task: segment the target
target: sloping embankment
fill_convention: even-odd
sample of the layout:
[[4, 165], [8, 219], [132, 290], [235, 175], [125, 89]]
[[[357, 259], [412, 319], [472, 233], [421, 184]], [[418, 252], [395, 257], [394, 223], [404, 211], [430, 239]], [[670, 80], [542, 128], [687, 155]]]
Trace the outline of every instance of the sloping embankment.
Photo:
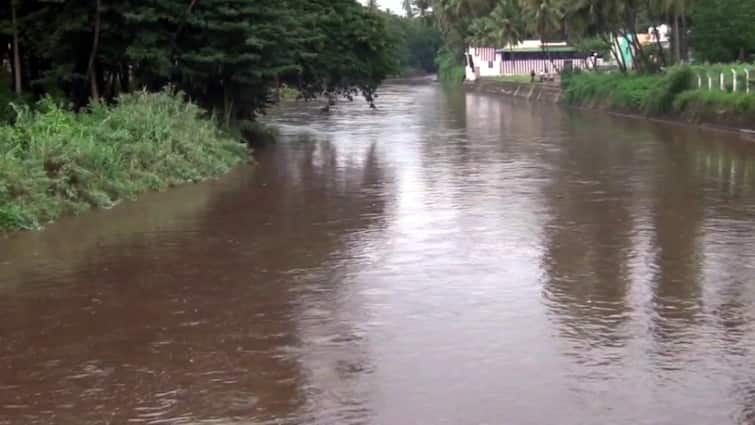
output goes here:
[[466, 90], [499, 95], [515, 97], [531, 100], [553, 103], [559, 102], [561, 97], [562, 91], [560, 87], [556, 85], [539, 83], [526, 83], [510, 82], [490, 80], [478, 80], [478, 81], [465, 83]]
[[567, 106], [585, 109], [602, 110], [613, 114], [636, 118], [679, 124], [691, 125], [706, 128], [740, 133], [748, 138], [755, 138], [755, 120], [750, 119], [750, 114], [744, 113], [735, 113], [730, 110], [711, 108], [696, 108], [694, 104], [687, 106], [684, 110], [660, 114], [655, 114], [640, 112], [625, 108], [615, 107], [605, 99], [599, 101], [594, 99], [576, 103], [566, 101], [562, 88], [557, 85], [545, 83], [522, 83], [482, 79], [474, 82], [464, 82], [466, 91], [519, 98], [527, 100], [561, 104]]

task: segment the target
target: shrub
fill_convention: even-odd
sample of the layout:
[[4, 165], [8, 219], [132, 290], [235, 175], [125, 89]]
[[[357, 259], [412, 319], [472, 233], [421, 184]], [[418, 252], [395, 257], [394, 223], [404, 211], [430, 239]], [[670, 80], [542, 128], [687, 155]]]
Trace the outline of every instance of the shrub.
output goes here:
[[676, 112], [688, 114], [693, 118], [700, 119], [708, 117], [713, 117], [717, 115], [738, 115], [751, 122], [755, 122], [755, 96], [742, 93], [735, 93], [723, 92], [715, 90], [689, 90], [680, 94], [675, 100], [673, 105]]
[[651, 113], [657, 114], [671, 112], [675, 98], [679, 93], [690, 88], [693, 77], [692, 73], [686, 66], [673, 69], [662, 75], [626, 75], [618, 73], [573, 73], [561, 81], [564, 91], [562, 99], [568, 104], [584, 104], [590, 102], [600, 102], [610, 107], [634, 112]]
[[151, 94], [141, 92], [121, 96], [116, 105], [94, 104], [88, 112], [77, 114], [65, 109], [48, 98], [41, 100], [34, 111], [27, 107], [21, 107], [13, 125], [0, 125], [0, 230], [36, 228], [64, 214], [76, 213], [91, 207], [109, 207], [124, 199], [129, 199], [142, 192], [218, 176], [244, 160], [247, 150], [242, 144], [225, 134], [194, 105], [186, 101], [179, 95], [166, 92]]
[[463, 62], [452, 49], [445, 47], [439, 51], [435, 60], [438, 67], [438, 72], [439, 78], [443, 83], [460, 84], [465, 80], [466, 75], [465, 66]]

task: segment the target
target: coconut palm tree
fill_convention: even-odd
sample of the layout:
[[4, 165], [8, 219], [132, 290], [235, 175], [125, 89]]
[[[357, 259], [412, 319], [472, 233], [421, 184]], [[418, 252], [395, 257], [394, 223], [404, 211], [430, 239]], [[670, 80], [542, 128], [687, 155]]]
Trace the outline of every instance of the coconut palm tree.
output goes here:
[[551, 61], [550, 53], [545, 46], [545, 41], [548, 35], [561, 28], [562, 20], [564, 16], [562, 0], [523, 0], [523, 6], [532, 30], [540, 36], [541, 46], [549, 61]]
[[627, 72], [627, 67], [623, 55], [618, 49], [614, 41], [620, 36], [620, 29], [623, 28], [624, 0], [572, 0], [565, 9], [564, 19], [568, 21], [570, 26], [582, 34], [594, 34], [607, 45], [611, 46], [610, 51], [622, 72]]

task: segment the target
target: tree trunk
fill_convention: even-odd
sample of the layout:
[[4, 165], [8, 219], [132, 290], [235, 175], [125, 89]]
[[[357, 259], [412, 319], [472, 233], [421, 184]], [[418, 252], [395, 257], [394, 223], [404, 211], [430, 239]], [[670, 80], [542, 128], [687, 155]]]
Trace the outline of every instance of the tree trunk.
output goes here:
[[192, 0], [186, 9], [185, 14], [178, 27], [175, 33], [173, 38], [170, 52], [171, 56], [171, 63], [174, 63], [176, 58], [178, 42], [180, 35], [184, 28], [194, 8], [199, 1], [200, 0]]
[[16, 5], [15, 0], [12, 0], [11, 5], [13, 36], [13, 59], [14, 81], [14, 87], [17, 95], [21, 95], [22, 93], [21, 64], [19, 48], [19, 43], [18, 26], [16, 14]]
[[658, 27], [660, 20], [661, 19], [657, 19], [651, 11], [653, 10], [651, 5], [650, 0], [648, 0], [647, 5], [647, 9], [651, 19], [653, 23], [653, 33], [656, 40], [656, 47], [660, 56], [660, 64], [663, 68], [667, 67], [667, 63], [664, 50], [662, 45], [660, 32]]
[[223, 103], [224, 123], [226, 128], [230, 128], [232, 123], [233, 103], [233, 99], [231, 94], [231, 90], [230, 83], [231, 78], [227, 78], [223, 83]]
[[101, 0], [96, 0], [95, 23], [92, 47], [90, 54], [87, 73], [90, 81], [91, 91], [91, 96], [94, 101], [96, 101], [100, 98], [99, 93], [97, 80], [99, 79], [96, 70], [96, 59], [99, 43], [101, 23]]
[[126, 93], [130, 92], [130, 82], [129, 75], [130, 71], [128, 65], [122, 64], [120, 67], [119, 77], [120, 89], [121, 93]]
[[622, 53], [620, 45], [618, 41], [616, 34], [612, 34], [612, 37], [609, 37], [601, 33], [601, 38], [610, 45], [610, 50], [612, 54], [616, 60], [622, 73], [627, 73], [627, 66]]
[[687, 34], [687, 23], [686, 10], [683, 10], [681, 17], [680, 45], [680, 58], [686, 62], [690, 61], [689, 60], [689, 46]]
[[674, 41], [673, 49], [673, 55], [674, 63], [678, 63], [681, 58], [681, 53], [680, 48], [681, 44], [680, 35], [680, 22], [679, 13], [675, 10], [673, 14], [673, 43]]

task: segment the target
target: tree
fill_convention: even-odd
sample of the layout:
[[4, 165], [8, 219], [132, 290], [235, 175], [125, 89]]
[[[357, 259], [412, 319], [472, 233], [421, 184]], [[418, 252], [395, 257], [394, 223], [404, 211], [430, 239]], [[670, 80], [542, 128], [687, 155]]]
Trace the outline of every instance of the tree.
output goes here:
[[403, 0], [402, 3], [402, 9], [403, 7], [405, 13], [408, 18], [413, 18], [415, 14], [413, 1], [411, 0]]
[[195, 102], [223, 117], [226, 123], [250, 119], [273, 101], [272, 92], [282, 83], [299, 86], [306, 98], [322, 94], [348, 96], [361, 93], [372, 103], [377, 85], [395, 69], [390, 35], [386, 33], [384, 12], [367, 9], [356, 0], [74, 0], [15, 1], [0, 10], [0, 58], [12, 64], [16, 90], [24, 83], [39, 96], [52, 93], [71, 102], [78, 110], [94, 99], [113, 102], [119, 93], [142, 87], [155, 91], [170, 85], [189, 94]]
[[561, 8], [562, 6], [559, 0], [524, 0], [525, 13], [527, 14], [532, 30], [540, 37], [542, 50], [547, 56], [550, 62], [550, 53], [546, 48], [545, 44], [548, 37], [561, 28], [562, 19], [564, 15]]
[[19, 26], [17, 16], [17, 4], [16, 0], [12, 0], [10, 5], [11, 9], [13, 42], [12, 41], [13, 59], [13, 65], [14, 87], [16, 94], [20, 96], [22, 93], [21, 74], [21, 70], [19, 34]]
[[100, 40], [101, 20], [101, 0], [96, 0], [94, 24], [92, 47], [90, 51], [89, 59], [87, 69], [87, 73], [91, 88], [91, 96], [94, 101], [96, 101], [100, 98], [97, 79], [98, 78], [96, 68], [96, 59]]
[[728, 62], [740, 59], [746, 59], [747, 54], [755, 53], [755, 0], [721, 0], [717, 2], [697, 1], [691, 9], [691, 19], [694, 24], [692, 28], [691, 43], [697, 59], [713, 62]]

